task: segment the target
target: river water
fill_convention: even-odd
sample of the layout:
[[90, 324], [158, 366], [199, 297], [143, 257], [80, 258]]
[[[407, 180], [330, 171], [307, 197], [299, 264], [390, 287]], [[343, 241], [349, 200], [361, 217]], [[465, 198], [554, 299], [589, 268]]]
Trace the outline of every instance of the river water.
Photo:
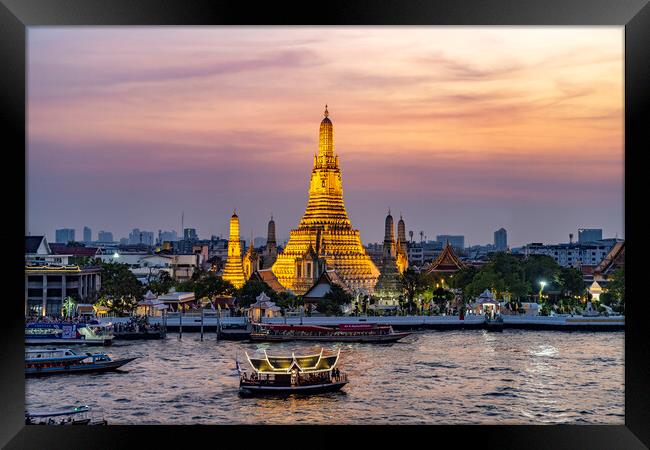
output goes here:
[[397, 343], [380, 345], [327, 343], [326, 351], [341, 348], [340, 369], [348, 374], [350, 383], [340, 392], [307, 397], [269, 398], [239, 398], [235, 361], [236, 356], [243, 367], [247, 365], [243, 351], [252, 353], [265, 347], [270, 355], [317, 353], [321, 348], [308, 343], [260, 343], [217, 341], [213, 332], [206, 335], [202, 343], [198, 333], [169, 334], [165, 341], [117, 341], [110, 347], [77, 347], [83, 351], [107, 351], [115, 357], [139, 356], [118, 372], [101, 374], [59, 375], [26, 379], [26, 403], [29, 410], [86, 405], [102, 410], [109, 424], [485, 424], [624, 424], [624, 332], [606, 333], [506, 330], [502, 333], [489, 333], [483, 330], [417, 332]]

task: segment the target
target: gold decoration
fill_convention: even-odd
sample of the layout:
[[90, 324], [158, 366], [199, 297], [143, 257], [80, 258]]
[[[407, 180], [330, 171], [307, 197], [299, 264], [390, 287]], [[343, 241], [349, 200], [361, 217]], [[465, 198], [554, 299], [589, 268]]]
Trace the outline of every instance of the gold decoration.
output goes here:
[[361, 288], [372, 292], [380, 273], [363, 248], [358, 230], [353, 229], [344, 206], [341, 174], [338, 157], [334, 152], [333, 126], [326, 106], [325, 116], [320, 125], [318, 154], [314, 155], [314, 165], [312, 171], [309, 190], [309, 198], [306, 210], [297, 229], [291, 230], [289, 240], [285, 249], [277, 258], [271, 269], [281, 284], [298, 295], [305, 293], [313, 284], [323, 270], [334, 270], [350, 289]]

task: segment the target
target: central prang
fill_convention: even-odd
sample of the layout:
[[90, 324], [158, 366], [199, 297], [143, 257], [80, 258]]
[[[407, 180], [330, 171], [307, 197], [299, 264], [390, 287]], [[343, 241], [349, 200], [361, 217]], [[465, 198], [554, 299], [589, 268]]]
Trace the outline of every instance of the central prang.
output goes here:
[[318, 153], [314, 155], [314, 165], [311, 176], [307, 208], [297, 229], [291, 230], [289, 240], [285, 249], [278, 257], [272, 268], [274, 274], [283, 286], [298, 295], [305, 293], [325, 271], [334, 271], [350, 290], [365, 290], [371, 294], [377, 281], [379, 272], [362, 245], [358, 230], [353, 229], [344, 206], [342, 180], [338, 157], [334, 152], [333, 125], [326, 106], [323, 119], [320, 124]]

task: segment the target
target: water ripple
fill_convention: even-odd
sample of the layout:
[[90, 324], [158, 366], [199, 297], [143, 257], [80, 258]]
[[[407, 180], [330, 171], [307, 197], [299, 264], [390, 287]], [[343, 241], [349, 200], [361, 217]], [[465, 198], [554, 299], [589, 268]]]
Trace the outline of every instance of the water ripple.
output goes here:
[[[319, 352], [320, 347], [302, 343], [265, 344], [208, 340], [201, 342], [197, 334], [184, 333], [181, 341], [174, 334], [162, 341], [119, 341], [108, 351], [116, 357], [141, 356], [119, 373], [94, 374], [29, 378], [26, 383], [26, 403], [30, 409], [88, 405], [101, 408], [110, 424], [290, 424], [294, 423], [315, 424], [337, 423], [348, 424], [486, 424], [579, 423], [624, 424], [624, 333], [610, 333], [605, 340], [599, 333], [564, 333], [541, 331], [505, 330], [502, 334], [476, 331], [420, 332], [395, 345], [331, 344], [331, 349], [341, 348], [341, 369], [348, 373], [350, 382], [342, 392], [304, 398], [259, 399], [238, 397], [238, 374], [233, 370], [235, 356], [244, 365], [244, 351], [251, 353], [264, 348], [272, 354]], [[84, 351], [105, 351], [102, 347], [89, 348]]]

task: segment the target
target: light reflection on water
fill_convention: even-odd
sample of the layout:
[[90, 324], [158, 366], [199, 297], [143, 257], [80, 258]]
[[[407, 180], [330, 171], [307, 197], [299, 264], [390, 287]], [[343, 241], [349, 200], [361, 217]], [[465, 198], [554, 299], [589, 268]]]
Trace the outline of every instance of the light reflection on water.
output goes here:
[[[250, 423], [289, 424], [293, 423], [318, 424], [335, 423], [356, 424], [417, 423], [436, 424], [599, 423], [624, 424], [624, 333], [572, 333], [545, 331], [505, 330], [502, 334], [477, 331], [418, 332], [395, 344], [383, 345], [329, 343], [325, 350], [341, 349], [341, 369], [348, 373], [350, 382], [342, 392], [308, 397], [268, 398], [239, 398], [238, 378], [235, 368], [235, 357], [246, 367], [244, 351], [253, 352], [265, 348], [271, 354], [318, 353], [321, 347], [299, 342], [265, 344], [219, 341], [210, 333], [201, 343], [197, 333], [184, 333], [181, 341], [173, 334], [163, 341], [118, 341], [107, 350], [116, 357], [141, 356], [118, 373], [65, 375], [28, 379], [26, 383], [27, 409], [50, 408], [84, 404], [102, 409], [109, 424], [227, 424]], [[88, 347], [82, 351], [103, 351], [100, 347]]]

